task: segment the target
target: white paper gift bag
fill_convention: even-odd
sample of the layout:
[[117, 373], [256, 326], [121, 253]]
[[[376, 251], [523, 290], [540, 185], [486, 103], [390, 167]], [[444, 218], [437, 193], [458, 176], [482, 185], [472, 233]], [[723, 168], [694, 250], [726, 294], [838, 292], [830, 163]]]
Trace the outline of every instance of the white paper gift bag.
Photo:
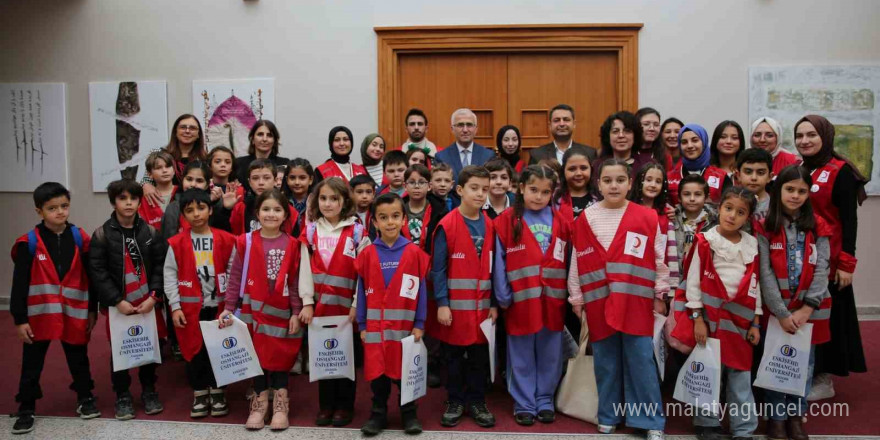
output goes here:
[[706, 346], [696, 345], [678, 375], [673, 397], [676, 400], [693, 406], [701, 410], [708, 411], [714, 414], [718, 414], [720, 406], [721, 368], [720, 351], [720, 340], [712, 338], [707, 338]]
[[353, 339], [353, 328], [348, 316], [330, 316], [328, 317], [314, 317], [309, 327], [308, 332], [310, 371], [309, 372], [310, 382], [327, 379], [347, 378], [351, 380], [355, 380], [355, 365]]
[[425, 395], [427, 391], [427, 349], [423, 341], [415, 342], [414, 336], [410, 335], [402, 339], [401, 378], [400, 392], [401, 400], [400, 404], [404, 405]]
[[243, 380], [263, 374], [253, 343], [246, 324], [234, 316], [230, 316], [228, 325], [220, 329], [218, 320], [208, 321], [200, 321], [199, 323], [214, 375], [218, 387]]
[[155, 309], [145, 314], [122, 315], [115, 307], [110, 307], [108, 311], [109, 327], [111, 343], [112, 357], [114, 372], [133, 368], [153, 363], [161, 363], [161, 356], [158, 341], [158, 333], [156, 325]]
[[813, 324], [808, 323], [799, 328], [795, 335], [784, 331], [776, 318], [770, 318], [765, 339], [764, 351], [753, 386], [803, 397], [805, 393], [807, 381], [811, 379], [808, 375], [809, 371], [809, 362]]

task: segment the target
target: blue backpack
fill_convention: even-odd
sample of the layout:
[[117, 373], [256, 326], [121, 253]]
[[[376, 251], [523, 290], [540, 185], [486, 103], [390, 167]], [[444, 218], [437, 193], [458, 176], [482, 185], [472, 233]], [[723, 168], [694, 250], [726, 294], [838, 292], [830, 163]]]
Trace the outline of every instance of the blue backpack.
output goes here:
[[[33, 257], [35, 254], [38, 241], [36, 230], [32, 229], [28, 234], [28, 248], [31, 256]], [[78, 249], [82, 252], [83, 239], [79, 228], [72, 224], [70, 224], [72, 234], [73, 234], [74, 241]]]

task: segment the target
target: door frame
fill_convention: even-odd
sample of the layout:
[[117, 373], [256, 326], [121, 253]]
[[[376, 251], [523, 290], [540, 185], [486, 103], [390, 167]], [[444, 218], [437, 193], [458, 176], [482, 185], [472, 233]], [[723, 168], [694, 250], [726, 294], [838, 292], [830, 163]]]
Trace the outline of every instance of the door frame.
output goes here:
[[[395, 148], [403, 142], [405, 130], [404, 123], [401, 119], [404, 115], [396, 115], [395, 111], [400, 101], [400, 79], [398, 73], [398, 61], [401, 54], [497, 52], [615, 52], [618, 56], [618, 77], [619, 97], [618, 108], [635, 111], [638, 107], [638, 32], [644, 25], [640, 23], [618, 23], [614, 24], [551, 24], [383, 27], [374, 27], [377, 39], [378, 89], [378, 130], [386, 139], [386, 149]], [[434, 116], [434, 121], [444, 121], [444, 116]]]

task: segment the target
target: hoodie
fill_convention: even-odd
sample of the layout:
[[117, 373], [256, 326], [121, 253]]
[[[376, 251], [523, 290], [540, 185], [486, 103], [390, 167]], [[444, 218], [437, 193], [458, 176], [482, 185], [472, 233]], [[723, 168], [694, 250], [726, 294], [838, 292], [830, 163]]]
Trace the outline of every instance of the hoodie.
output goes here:
[[[299, 284], [299, 294], [304, 306], [314, 305], [314, 281], [311, 270], [311, 258], [321, 258], [322, 242], [327, 244], [327, 250], [331, 252], [335, 248], [344, 228], [351, 225], [355, 225], [355, 241], [360, 240], [356, 250], [358, 254], [365, 246], [370, 244], [370, 240], [363, 231], [363, 226], [357, 222], [357, 217], [353, 216], [346, 219], [340, 220], [335, 226], [330, 224], [325, 218], [319, 218], [315, 223], [306, 223], [305, 233], [307, 237], [311, 235], [318, 244], [318, 249], [314, 255], [310, 254], [309, 246], [304, 241], [301, 245], [301, 253]], [[352, 304], [352, 308], [356, 308], [357, 302], [356, 296]], [[323, 241], [316, 241], [317, 237]]]
[[[390, 248], [383, 240], [377, 240], [372, 244], [376, 249], [386, 287], [390, 284], [392, 278], [397, 271], [401, 257], [406, 246], [412, 242], [403, 237], [399, 236], [395, 243]], [[423, 329], [427, 314], [427, 303], [426, 280], [421, 280], [419, 287], [418, 300], [414, 324], [414, 328]], [[366, 307], [361, 307], [357, 309], [358, 328], [362, 331], [366, 329], [367, 313]], [[358, 283], [356, 304], [366, 304], [366, 297], [362, 280], [359, 276]]]

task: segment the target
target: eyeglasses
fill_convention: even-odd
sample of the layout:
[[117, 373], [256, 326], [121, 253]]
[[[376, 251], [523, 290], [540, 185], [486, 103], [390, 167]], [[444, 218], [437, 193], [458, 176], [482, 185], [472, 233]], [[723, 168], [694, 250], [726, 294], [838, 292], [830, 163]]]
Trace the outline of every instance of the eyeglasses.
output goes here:
[[476, 127], [476, 124], [471, 122], [461, 122], [454, 124], [455, 125], [453, 126], [459, 129], [468, 128], [472, 128]]
[[198, 126], [190, 125], [178, 125], [178, 130], [181, 131], [197, 131], [199, 130]]
[[406, 184], [407, 185], [414, 188], [420, 188], [428, 185], [430, 183], [429, 182], [422, 180], [424, 181], [407, 181]]

